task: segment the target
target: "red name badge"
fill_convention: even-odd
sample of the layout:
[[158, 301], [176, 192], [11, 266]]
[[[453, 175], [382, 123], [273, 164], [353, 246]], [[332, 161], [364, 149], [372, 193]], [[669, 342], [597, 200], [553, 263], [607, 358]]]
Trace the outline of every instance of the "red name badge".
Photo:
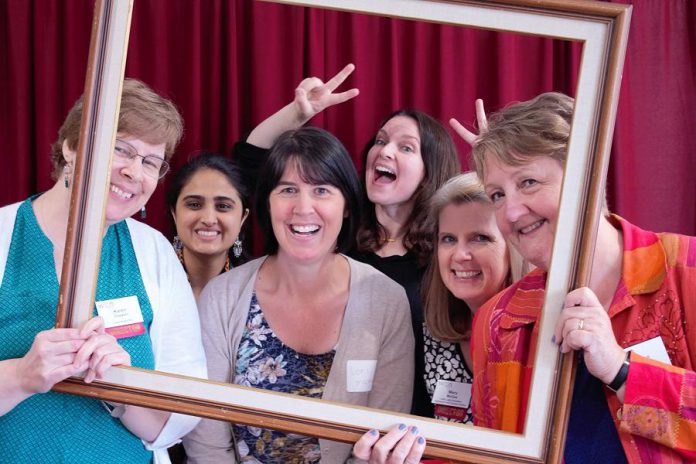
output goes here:
[[455, 420], [462, 422], [464, 421], [467, 415], [467, 409], [457, 407], [438, 404], [434, 408], [435, 415], [438, 417], [443, 417], [448, 419]]
[[143, 323], [136, 323], [123, 326], [120, 326], [106, 329], [106, 332], [118, 339], [131, 337], [143, 334], [145, 332], [145, 328]]
[[136, 295], [120, 298], [95, 302], [98, 315], [104, 319], [106, 332], [118, 339], [137, 336], [145, 333], [145, 329], [144, 322], [140, 306]]

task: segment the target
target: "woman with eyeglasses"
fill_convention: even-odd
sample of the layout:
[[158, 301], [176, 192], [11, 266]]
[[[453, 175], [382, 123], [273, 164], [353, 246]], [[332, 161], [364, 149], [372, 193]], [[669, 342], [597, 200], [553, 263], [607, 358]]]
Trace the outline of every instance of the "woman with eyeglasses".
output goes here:
[[[605, 205], [599, 219], [594, 254], [588, 286], [572, 290], [566, 296], [551, 339], [563, 353], [576, 352], [577, 363], [564, 452], [564, 463], [693, 463], [696, 458], [696, 371], [696, 301], [693, 290], [696, 276], [695, 248], [696, 238], [672, 233], [657, 233], [644, 230], [611, 213]], [[494, 297], [477, 311], [472, 338], [474, 381], [472, 404], [475, 425], [522, 434], [528, 409], [530, 381], [537, 349], [549, 349], [538, 340], [540, 311], [543, 305], [553, 243], [559, 218], [559, 205], [575, 100], [554, 91], [508, 106], [492, 114], [480, 137], [461, 131], [464, 138], [474, 141], [472, 157], [488, 197], [493, 202], [498, 226], [502, 234], [536, 269]], [[482, 103], [476, 104], [484, 116]]]
[[[128, 79], [124, 83], [106, 209], [101, 261], [97, 285], [95, 317], [79, 328], [53, 329], [61, 273], [74, 169], [83, 105], [81, 97], [70, 111], [52, 148], [54, 186], [45, 192], [0, 209], [0, 353], [0, 461], [17, 463], [46, 461], [47, 456], [58, 462], [147, 463], [154, 462], [168, 462], [166, 449], [194, 427], [199, 419], [140, 407], [106, 403], [93, 399], [50, 392], [52, 386], [68, 377], [83, 374], [86, 383], [101, 378], [112, 365], [127, 365], [205, 378], [206, 369], [195, 302], [184, 273], [168, 241], [152, 228], [128, 218], [144, 208], [164, 173], [183, 131], [182, 119], [172, 102], [158, 95], [140, 81]], [[110, 311], [128, 315], [123, 325], [105, 326]]]

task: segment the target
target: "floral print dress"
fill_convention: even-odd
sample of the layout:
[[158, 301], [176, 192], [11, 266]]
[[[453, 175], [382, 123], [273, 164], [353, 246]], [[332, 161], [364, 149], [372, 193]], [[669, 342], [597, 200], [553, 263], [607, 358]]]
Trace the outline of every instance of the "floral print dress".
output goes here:
[[[285, 345], [274, 333], [265, 319], [255, 294], [253, 294], [247, 319], [237, 354], [234, 384], [315, 398], [322, 396], [335, 354], [335, 350], [319, 355], [311, 355], [300, 353]], [[233, 430], [240, 462], [247, 463], [318, 463], [321, 457], [318, 439], [301, 435], [281, 432], [245, 425], [234, 425]]]

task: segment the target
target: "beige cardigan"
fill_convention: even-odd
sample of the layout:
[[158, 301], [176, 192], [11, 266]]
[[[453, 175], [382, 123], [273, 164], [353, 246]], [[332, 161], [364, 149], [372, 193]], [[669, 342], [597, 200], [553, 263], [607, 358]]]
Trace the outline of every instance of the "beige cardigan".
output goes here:
[[[350, 265], [350, 292], [333, 363], [322, 398], [328, 400], [408, 413], [411, 403], [414, 370], [413, 359], [414, 345], [408, 300], [402, 287], [372, 267], [346, 257]], [[257, 259], [213, 279], [205, 288], [198, 299], [204, 345], [208, 363], [209, 378], [216, 381], [233, 382], [237, 350], [247, 318], [258, 270], [266, 257]], [[205, 419], [183, 440], [190, 463], [225, 463], [236, 462], [231, 423]], [[346, 392], [346, 366], [348, 360], [378, 360], [371, 392]], [[323, 464], [344, 463], [351, 455], [352, 445], [319, 439]]]

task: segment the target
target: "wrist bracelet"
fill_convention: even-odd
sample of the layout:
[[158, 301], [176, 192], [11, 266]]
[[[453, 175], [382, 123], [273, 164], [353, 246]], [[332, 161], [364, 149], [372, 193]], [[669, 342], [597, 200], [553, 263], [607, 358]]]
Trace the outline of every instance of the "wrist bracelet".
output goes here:
[[622, 364], [620, 369], [613, 380], [606, 386], [615, 393], [625, 384], [628, 375], [630, 364], [630, 352], [628, 352], [624, 361]]

